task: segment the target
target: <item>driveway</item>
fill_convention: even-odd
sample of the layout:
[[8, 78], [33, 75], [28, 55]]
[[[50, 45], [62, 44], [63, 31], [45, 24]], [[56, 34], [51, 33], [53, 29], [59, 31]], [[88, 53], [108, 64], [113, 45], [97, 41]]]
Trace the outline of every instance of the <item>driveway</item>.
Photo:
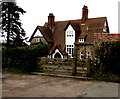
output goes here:
[[12, 74], [5, 74], [7, 75], [3, 75], [4, 80], [3, 78], [2, 89], [2, 96], [5, 97], [118, 97], [118, 83], [105, 82], [91, 81], [83, 81], [79, 79], [68, 78], [56, 77], [48, 76], [34, 75]]

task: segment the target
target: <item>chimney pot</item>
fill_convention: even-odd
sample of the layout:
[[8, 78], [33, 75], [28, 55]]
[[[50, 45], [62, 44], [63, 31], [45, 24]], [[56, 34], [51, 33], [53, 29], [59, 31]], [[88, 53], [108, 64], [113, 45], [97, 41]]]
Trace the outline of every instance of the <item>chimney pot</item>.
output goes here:
[[82, 20], [81, 24], [84, 24], [85, 22], [88, 18], [88, 7], [84, 5], [84, 7], [82, 9]]
[[54, 26], [54, 22], [55, 16], [54, 17], [53, 13], [49, 13], [48, 20], [48, 26], [51, 30]]

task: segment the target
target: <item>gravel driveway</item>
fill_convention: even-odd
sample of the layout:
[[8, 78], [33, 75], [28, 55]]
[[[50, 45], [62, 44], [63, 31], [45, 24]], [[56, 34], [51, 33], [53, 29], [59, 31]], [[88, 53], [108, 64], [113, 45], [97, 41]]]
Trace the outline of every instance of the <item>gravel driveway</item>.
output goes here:
[[103, 82], [91, 81], [83, 81], [79, 79], [68, 78], [56, 77], [49, 76], [33, 75], [14, 74], [6, 74], [8, 75], [3, 75], [4, 80], [3, 78], [2, 89], [2, 96], [5, 97], [118, 97], [118, 83]]

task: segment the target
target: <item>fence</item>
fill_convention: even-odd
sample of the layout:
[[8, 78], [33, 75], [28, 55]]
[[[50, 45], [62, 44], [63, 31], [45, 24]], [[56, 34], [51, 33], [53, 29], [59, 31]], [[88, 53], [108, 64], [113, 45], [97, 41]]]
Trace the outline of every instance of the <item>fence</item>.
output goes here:
[[[47, 58], [43, 57], [45, 58], [37, 58], [37, 61], [38, 65], [42, 67], [43, 68], [43, 72], [45, 72], [55, 74], [70, 75], [74, 74], [73, 73], [73, 69], [74, 65], [73, 67], [74, 63], [74, 59], [61, 59], [57, 58], [51, 59], [52, 58]], [[84, 61], [78, 60], [77, 59], [76, 66], [76, 70], [75, 68], [76, 72], [76, 75], [81, 76], [85, 76], [89, 74], [90, 74], [90, 67], [89, 63]]]

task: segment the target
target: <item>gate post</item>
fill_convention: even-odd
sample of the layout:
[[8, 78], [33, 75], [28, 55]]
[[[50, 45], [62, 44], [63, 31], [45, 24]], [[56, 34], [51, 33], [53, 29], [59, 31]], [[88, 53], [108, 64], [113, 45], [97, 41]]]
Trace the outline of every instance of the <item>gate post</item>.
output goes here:
[[91, 72], [91, 59], [89, 57], [87, 60], [87, 65], [86, 63], [87, 67], [87, 76], [89, 76]]
[[74, 50], [74, 54], [72, 62], [72, 76], [76, 76], [77, 72], [77, 65], [76, 67], [77, 63], [77, 47], [75, 46]]
[[76, 69], [76, 59], [77, 58], [73, 57], [72, 64], [72, 76], [76, 76], [76, 72], [77, 74]]

